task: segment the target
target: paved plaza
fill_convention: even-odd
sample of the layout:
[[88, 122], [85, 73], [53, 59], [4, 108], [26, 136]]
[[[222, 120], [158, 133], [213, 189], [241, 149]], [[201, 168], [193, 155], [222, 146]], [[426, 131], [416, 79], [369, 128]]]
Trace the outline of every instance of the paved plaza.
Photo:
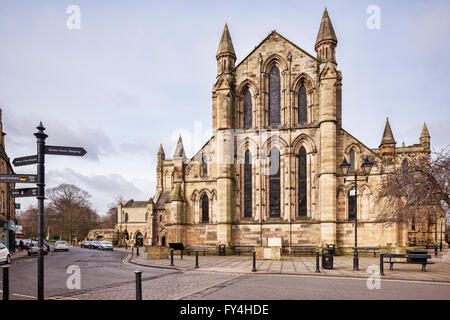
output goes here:
[[[145, 253], [137, 257], [135, 253], [128, 258], [129, 262], [140, 265], [186, 271], [194, 270], [201, 271], [248, 274], [278, 274], [307, 275], [360, 278], [366, 278], [375, 271], [379, 271], [380, 258], [368, 255], [360, 256], [359, 261], [359, 271], [353, 271], [353, 256], [335, 256], [333, 269], [326, 269], [322, 268], [320, 256], [320, 273], [316, 273], [316, 260], [315, 256], [306, 255], [304, 256], [282, 256], [281, 261], [263, 260], [256, 260], [256, 272], [252, 272], [252, 255], [204, 256], [199, 252], [199, 268], [195, 268], [195, 255], [190, 255], [184, 254], [182, 260], [179, 254], [174, 255], [174, 266], [170, 268], [170, 259], [161, 259], [147, 260]], [[394, 271], [389, 271], [389, 263], [384, 263], [384, 274], [383, 279], [450, 282], [450, 252], [448, 249], [441, 252], [435, 258], [433, 252], [428, 251], [432, 257], [431, 262], [435, 263], [427, 266], [427, 272], [421, 272], [421, 265], [417, 264], [394, 264]]]

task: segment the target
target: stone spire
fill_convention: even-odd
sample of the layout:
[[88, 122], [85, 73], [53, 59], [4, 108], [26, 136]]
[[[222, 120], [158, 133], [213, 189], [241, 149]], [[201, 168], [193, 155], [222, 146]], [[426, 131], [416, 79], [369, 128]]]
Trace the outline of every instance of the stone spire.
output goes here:
[[429, 132], [427, 128], [425, 121], [424, 123], [420, 137], [421, 138], [430, 138]]
[[380, 145], [381, 146], [385, 144], [396, 144], [396, 142], [393, 136], [389, 121], [387, 117], [385, 127]]
[[337, 44], [338, 41], [333, 28], [330, 17], [329, 16], [326, 7], [325, 7], [320, 26], [315, 45], [317, 47], [323, 41], [329, 41], [329, 40], [333, 41]]
[[230, 54], [236, 57], [236, 56], [231, 38], [228, 28], [227, 24], [225, 24], [224, 28], [220, 42], [217, 52], [216, 57], [219, 57], [219, 55], [224, 54]]
[[424, 146], [426, 149], [430, 149], [430, 135], [425, 122], [424, 123], [420, 137], [419, 142], [420, 140], [420, 144]]
[[182, 139], [180, 134], [177, 144], [173, 157], [175, 159], [185, 159], [184, 147], [183, 144]]
[[157, 154], [158, 156], [162, 156], [164, 159], [165, 155], [165, 153], [162, 145], [161, 143]]
[[224, 74], [231, 74], [234, 70], [235, 66], [236, 56], [230, 34], [228, 28], [227, 23], [225, 25], [220, 42], [217, 52], [216, 56], [217, 64], [217, 78]]
[[337, 40], [331, 21], [325, 8], [319, 29], [317, 37], [315, 46], [315, 50], [317, 54], [317, 59], [322, 62], [326, 62], [331, 61], [336, 63], [336, 54]]

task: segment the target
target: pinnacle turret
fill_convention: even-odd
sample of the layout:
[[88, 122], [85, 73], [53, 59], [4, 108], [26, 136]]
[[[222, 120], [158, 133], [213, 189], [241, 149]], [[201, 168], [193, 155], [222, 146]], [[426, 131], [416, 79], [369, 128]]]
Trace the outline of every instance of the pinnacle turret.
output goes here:
[[335, 51], [338, 41], [336, 35], [326, 8], [325, 9], [322, 18], [317, 37], [315, 45], [315, 49], [317, 53], [317, 58], [322, 61], [326, 61], [330, 60], [332, 61], [336, 61]]
[[224, 54], [230, 54], [236, 57], [233, 44], [231, 38], [228, 28], [227, 24], [225, 24], [220, 42], [217, 52], [216, 57], [219, 57], [219, 55]]
[[183, 144], [182, 139], [180, 134], [177, 144], [173, 157], [175, 159], [185, 159], [184, 147]]
[[380, 145], [381, 146], [387, 144], [396, 144], [396, 142], [393, 136], [392, 132], [388, 118], [387, 117], [385, 127]]

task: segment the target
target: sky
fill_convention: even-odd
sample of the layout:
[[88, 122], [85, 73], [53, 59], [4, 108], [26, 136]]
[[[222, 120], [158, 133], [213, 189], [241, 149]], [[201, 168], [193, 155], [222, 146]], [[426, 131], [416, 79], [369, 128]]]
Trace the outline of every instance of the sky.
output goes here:
[[[325, 5], [338, 38], [337, 61], [343, 76], [343, 127], [370, 148], [378, 148], [387, 116], [398, 145], [418, 143], [422, 125], [426, 121], [431, 137], [431, 147], [438, 151], [450, 144], [450, 89], [448, 53], [450, 49], [450, 1], [300, 1], [183, 1], [43, 0], [37, 1], [1, 0], [0, 7], [0, 96], [7, 153], [11, 159], [36, 153], [35, 137], [36, 127], [42, 120], [48, 135], [47, 144], [83, 147], [89, 152], [85, 157], [46, 156], [46, 187], [51, 188], [63, 183], [72, 183], [89, 192], [93, 206], [101, 215], [120, 195], [125, 199], [146, 200], [154, 195], [156, 183], [156, 155], [161, 142], [167, 157], [172, 157], [178, 136], [182, 134], [187, 157], [193, 156], [210, 136], [212, 120], [211, 91], [216, 75], [216, 52], [224, 25], [228, 24], [237, 57], [236, 65], [274, 29], [279, 33], [315, 57], [314, 45]], [[374, 14], [367, 9], [374, 4], [379, 8], [379, 28], [368, 28], [367, 22]], [[16, 173], [34, 173], [35, 166], [15, 167]], [[23, 209], [36, 200], [20, 199]]]

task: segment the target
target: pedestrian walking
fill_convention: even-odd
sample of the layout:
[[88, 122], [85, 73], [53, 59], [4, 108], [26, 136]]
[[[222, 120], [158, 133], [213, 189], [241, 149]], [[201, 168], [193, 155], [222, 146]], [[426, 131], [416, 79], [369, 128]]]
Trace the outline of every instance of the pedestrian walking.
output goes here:
[[24, 244], [22, 240], [20, 240], [19, 245], [20, 251], [23, 251]]

